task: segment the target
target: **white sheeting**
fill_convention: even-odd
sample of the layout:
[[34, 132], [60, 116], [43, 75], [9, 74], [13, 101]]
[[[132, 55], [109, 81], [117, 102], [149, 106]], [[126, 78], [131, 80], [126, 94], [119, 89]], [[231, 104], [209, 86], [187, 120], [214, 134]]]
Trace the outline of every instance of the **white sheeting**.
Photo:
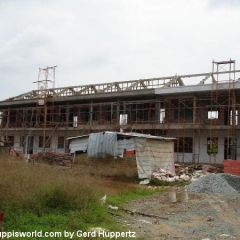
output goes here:
[[174, 155], [173, 142], [153, 140], [152, 139], [140, 138], [135, 138], [136, 156], [137, 165], [138, 173], [138, 177], [141, 179], [146, 178], [150, 178], [152, 173], [152, 172], [157, 171], [161, 168], [170, 172], [175, 175], [174, 159]]

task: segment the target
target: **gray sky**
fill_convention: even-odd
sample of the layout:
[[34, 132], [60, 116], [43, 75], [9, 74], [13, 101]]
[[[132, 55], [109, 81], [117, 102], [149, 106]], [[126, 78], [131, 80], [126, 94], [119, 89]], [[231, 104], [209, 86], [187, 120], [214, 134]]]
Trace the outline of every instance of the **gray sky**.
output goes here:
[[[106, 0], [0, 0], [0, 101], [38, 88], [33, 82], [38, 80], [38, 69], [56, 65], [56, 87], [72, 86], [99, 83], [130, 80], [178, 75], [210, 72], [212, 68], [212, 60], [221, 61], [232, 59], [236, 61], [236, 69], [240, 69], [240, 33], [239, 29], [240, 15], [240, 0], [235, 0]], [[186, 84], [196, 83], [191, 79], [187, 79]]]

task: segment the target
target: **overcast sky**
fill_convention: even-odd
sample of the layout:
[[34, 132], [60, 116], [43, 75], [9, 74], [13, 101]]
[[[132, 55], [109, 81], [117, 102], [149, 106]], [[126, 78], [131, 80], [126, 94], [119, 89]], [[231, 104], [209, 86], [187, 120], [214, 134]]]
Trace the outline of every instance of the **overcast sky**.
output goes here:
[[[55, 87], [61, 87], [130, 80], [178, 75], [210, 72], [212, 68], [212, 61], [236, 60], [236, 69], [240, 69], [240, 33], [239, 29], [240, 15], [240, 0], [234, 0], [85, 0], [0, 0], [0, 101], [38, 88], [33, 82], [38, 80], [38, 69], [57, 65]], [[193, 79], [188, 79], [185, 83], [190, 84]]]

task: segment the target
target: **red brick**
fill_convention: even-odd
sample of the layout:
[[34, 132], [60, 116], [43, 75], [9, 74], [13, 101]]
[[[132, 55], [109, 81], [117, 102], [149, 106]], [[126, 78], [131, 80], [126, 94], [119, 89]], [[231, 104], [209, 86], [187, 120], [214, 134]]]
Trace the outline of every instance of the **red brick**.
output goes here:
[[224, 167], [224, 173], [232, 173], [232, 169], [230, 168], [225, 169]]
[[223, 164], [224, 168], [226, 166], [231, 166], [231, 160], [223, 160]]
[[238, 168], [232, 168], [231, 171], [233, 173], [240, 173], [240, 169]]
[[224, 171], [227, 170], [231, 170], [233, 168], [230, 166], [224, 166]]
[[231, 165], [238, 168], [239, 166], [240, 168], [240, 161], [236, 160], [232, 160], [234, 161], [231, 161]]

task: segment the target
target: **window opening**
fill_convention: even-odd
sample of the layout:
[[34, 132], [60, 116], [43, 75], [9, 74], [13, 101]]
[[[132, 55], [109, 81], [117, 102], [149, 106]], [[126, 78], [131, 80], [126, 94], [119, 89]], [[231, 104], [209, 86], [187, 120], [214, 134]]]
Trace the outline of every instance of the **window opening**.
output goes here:
[[165, 109], [160, 109], [160, 123], [164, 123], [165, 121]]
[[218, 111], [216, 110], [212, 111], [208, 111], [208, 119], [218, 119]]
[[207, 138], [207, 153], [210, 154], [217, 154], [218, 152], [218, 138]]
[[127, 125], [128, 117], [128, 115], [126, 114], [120, 114], [120, 125]]

